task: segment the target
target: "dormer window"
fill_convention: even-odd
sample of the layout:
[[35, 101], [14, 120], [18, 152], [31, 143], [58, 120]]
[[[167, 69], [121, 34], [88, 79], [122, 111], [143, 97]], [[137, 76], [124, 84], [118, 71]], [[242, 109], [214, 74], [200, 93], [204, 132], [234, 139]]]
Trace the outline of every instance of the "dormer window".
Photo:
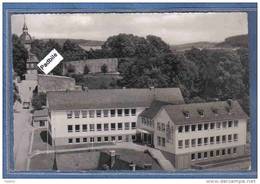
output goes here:
[[198, 112], [198, 113], [202, 118], [204, 115], [204, 110], [203, 109], [199, 109]]
[[218, 113], [218, 109], [216, 108], [212, 108], [212, 111], [217, 117]]
[[184, 114], [185, 118], [189, 118], [190, 116], [190, 115], [189, 111], [183, 111], [183, 116]]
[[228, 105], [226, 108], [225, 106], [225, 109], [228, 114], [231, 114], [231, 109]]

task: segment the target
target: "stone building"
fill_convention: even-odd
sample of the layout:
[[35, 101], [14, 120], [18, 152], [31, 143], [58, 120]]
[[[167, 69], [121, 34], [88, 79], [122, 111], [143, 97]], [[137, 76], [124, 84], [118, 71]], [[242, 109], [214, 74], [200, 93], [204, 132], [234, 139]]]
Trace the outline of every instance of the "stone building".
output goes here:
[[84, 74], [87, 66], [88, 73], [101, 73], [102, 71], [102, 67], [104, 67], [106, 68], [106, 72], [104, 73], [117, 73], [118, 71], [118, 59], [116, 58], [104, 58], [102, 59], [90, 59], [75, 61], [64, 62], [63, 65], [63, 75], [65, 75], [69, 73], [80, 74]]

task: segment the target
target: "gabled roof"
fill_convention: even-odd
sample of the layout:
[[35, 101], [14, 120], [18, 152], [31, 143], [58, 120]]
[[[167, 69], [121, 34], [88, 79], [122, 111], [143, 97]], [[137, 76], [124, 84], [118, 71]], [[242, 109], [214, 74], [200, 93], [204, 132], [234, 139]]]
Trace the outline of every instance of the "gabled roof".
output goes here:
[[151, 89], [147, 88], [145, 89], [104, 89], [81, 91], [62, 91], [58, 92], [58, 91], [47, 92], [48, 107], [52, 110], [62, 110], [85, 109], [108, 108], [116, 108], [139, 107], [149, 107], [154, 100], [162, 101], [172, 103], [184, 103], [183, 97], [179, 88], [153, 88]]
[[[243, 111], [241, 107], [237, 101], [230, 101], [229, 103], [226, 101], [218, 101], [220, 102], [198, 103], [189, 104], [175, 105], [167, 105], [162, 107], [166, 110], [166, 111], [173, 122], [178, 125], [180, 124], [191, 123], [196, 123], [206, 121], [216, 121], [232, 119], [248, 119], [248, 118], [247, 114]], [[188, 113], [188, 117], [185, 117], [185, 113]], [[201, 111], [203, 115], [200, 115]]]
[[48, 109], [44, 109], [42, 110], [38, 110], [34, 111], [33, 116], [34, 117], [41, 117], [48, 116]]
[[151, 119], [153, 119], [159, 111], [160, 110], [162, 106], [171, 104], [171, 103], [159, 101], [153, 101], [150, 107], [143, 111], [140, 115], [140, 116], [145, 117]]

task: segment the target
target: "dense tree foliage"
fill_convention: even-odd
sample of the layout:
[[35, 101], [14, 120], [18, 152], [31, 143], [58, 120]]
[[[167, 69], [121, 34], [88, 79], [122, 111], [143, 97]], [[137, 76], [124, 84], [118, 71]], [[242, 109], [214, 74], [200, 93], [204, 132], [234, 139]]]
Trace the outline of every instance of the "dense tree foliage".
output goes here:
[[17, 35], [13, 35], [12, 37], [13, 49], [13, 66], [14, 70], [17, 74], [19, 76], [22, 78], [26, 72], [26, 61], [28, 57], [28, 54], [26, 49], [22, 43]]
[[21, 103], [21, 97], [20, 99], [19, 91], [17, 86], [13, 81], [13, 105], [17, 100], [17, 102]]
[[43, 106], [46, 106], [46, 94], [42, 92], [40, 93], [33, 93], [32, 104], [34, 110], [39, 110], [43, 108]]

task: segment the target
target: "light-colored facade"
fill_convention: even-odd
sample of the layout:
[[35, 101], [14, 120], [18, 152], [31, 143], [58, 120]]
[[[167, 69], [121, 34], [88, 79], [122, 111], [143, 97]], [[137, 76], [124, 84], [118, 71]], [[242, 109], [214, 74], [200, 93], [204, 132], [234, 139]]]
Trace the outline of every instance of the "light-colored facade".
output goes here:
[[128, 142], [136, 140], [136, 132], [138, 116], [147, 108], [148, 108], [155, 98], [163, 98], [172, 100], [178, 102], [183, 102], [183, 98], [178, 88], [168, 88], [166, 89], [122, 89], [77, 91], [57, 92], [47, 92], [47, 105], [49, 109], [49, 118], [50, 122], [49, 127], [50, 134], [52, 135], [53, 143], [57, 146], [62, 145], [85, 144], [105, 144], [119, 142]]
[[[185, 106], [191, 106], [188, 104], [186, 105], [182, 105], [181, 111], [174, 110], [168, 109], [163, 106], [154, 117], [150, 118], [140, 115], [138, 122], [138, 129], [144, 130], [143, 134], [147, 134], [146, 138], [150, 133], [150, 137], [154, 140], [145, 140], [145, 143], [150, 142], [156, 148], [164, 151], [166, 157], [174, 164], [176, 168], [190, 168], [192, 164], [204, 161], [231, 158], [245, 155], [247, 121], [247, 117], [238, 105], [237, 103], [235, 108], [234, 106], [236, 112], [232, 113], [226, 113], [230, 115], [224, 115], [224, 109], [220, 114], [216, 114], [212, 117], [208, 116], [204, 118], [203, 114], [200, 119], [193, 118], [195, 111], [190, 114], [186, 114], [187, 118], [182, 112], [185, 108]], [[181, 114], [186, 118], [182, 122], [178, 122], [179, 118], [173, 119], [175, 113]], [[197, 106], [201, 109], [201, 104]], [[208, 104], [205, 108], [209, 108]], [[220, 105], [219, 108], [223, 108]], [[173, 112], [174, 114], [168, 114]], [[142, 136], [143, 139], [145, 135]]]

